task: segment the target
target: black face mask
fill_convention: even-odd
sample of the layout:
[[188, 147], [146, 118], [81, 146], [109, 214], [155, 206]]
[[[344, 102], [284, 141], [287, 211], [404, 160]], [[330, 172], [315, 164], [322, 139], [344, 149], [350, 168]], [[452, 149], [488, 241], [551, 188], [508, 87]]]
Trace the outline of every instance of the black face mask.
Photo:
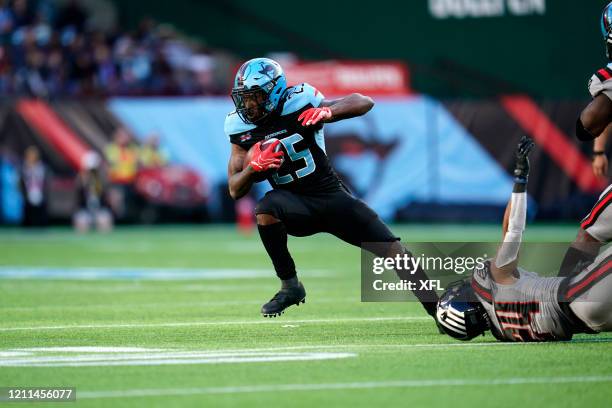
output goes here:
[[242, 86], [233, 88], [231, 95], [238, 114], [244, 122], [253, 124], [257, 123], [261, 123], [267, 119], [269, 115], [274, 112], [270, 109], [269, 102], [269, 96], [277, 81], [273, 80], [264, 85], [263, 88], [256, 86], [250, 89], [246, 89]]
[[[450, 336], [465, 341], [470, 340], [485, 333], [490, 327], [490, 323], [486, 311], [477, 298], [468, 280], [462, 280], [448, 284], [445, 292], [440, 299], [439, 305], [449, 301], [453, 304], [448, 306], [448, 309], [453, 308], [463, 313], [465, 334], [460, 334], [454, 330], [450, 330], [443, 325], [442, 321], [442, 329]], [[438, 315], [438, 320], [445, 321], [448, 317], [451, 321], [457, 317], [451, 318], [449, 316], [452, 312], [445, 310]]]

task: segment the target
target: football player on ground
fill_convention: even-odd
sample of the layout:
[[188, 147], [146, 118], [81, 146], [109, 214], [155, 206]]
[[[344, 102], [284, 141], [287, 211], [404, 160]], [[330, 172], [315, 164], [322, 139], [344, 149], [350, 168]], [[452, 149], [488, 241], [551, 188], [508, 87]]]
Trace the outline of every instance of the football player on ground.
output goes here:
[[[593, 100], [581, 113], [576, 124], [576, 135], [579, 140], [589, 142], [594, 140], [593, 153], [593, 170], [596, 176], [607, 177], [608, 163], [605, 151], [607, 141], [612, 129], [612, 62], [598, 71], [591, 77], [588, 87]], [[612, 203], [612, 184], [603, 192], [587, 216], [583, 219], [576, 238], [568, 250], [562, 264], [559, 276], [571, 276], [588, 264], [597, 256], [602, 245], [612, 240], [612, 207], [608, 204]], [[612, 1], [603, 10], [601, 20], [601, 29], [605, 41], [607, 58], [612, 61]]]
[[[364, 243], [388, 243], [380, 257], [408, 253], [374, 211], [363, 202], [352, 195], [336, 175], [326, 155], [323, 128], [324, 124], [363, 115], [374, 106], [373, 99], [359, 94], [353, 94], [337, 100], [326, 100], [318, 90], [306, 83], [288, 87], [283, 70], [277, 62], [266, 58], [257, 58], [244, 63], [236, 74], [232, 97], [236, 109], [225, 118], [225, 132], [232, 144], [228, 170], [230, 196], [237, 200], [249, 192], [253, 183], [264, 173], [273, 188], [258, 203], [255, 210], [260, 237], [281, 282], [281, 289], [261, 310], [262, 315], [271, 317], [279, 315], [288, 307], [305, 301], [306, 292], [296, 273], [296, 267], [287, 247], [287, 236], [308, 236], [321, 232], [330, 233], [350, 244], [360, 246]], [[421, 290], [414, 292], [430, 315], [434, 316], [437, 294], [431, 290]], [[428, 279], [421, 269], [403, 279], [419, 281]], [[261, 142], [272, 138], [279, 139], [262, 149]], [[245, 163], [247, 152], [253, 147], [250, 163]]]
[[523, 136], [517, 150], [514, 189], [504, 217], [503, 227], [504, 237], [494, 259], [488, 260], [474, 270], [471, 280], [461, 281], [447, 287], [438, 304], [436, 316], [442, 330], [452, 337], [462, 340], [470, 340], [490, 330], [497, 339], [503, 341], [545, 341], [570, 340], [575, 333], [595, 333], [612, 330], [612, 301], [609, 296], [612, 291], [612, 249], [607, 249], [589, 266], [572, 277], [542, 277], [518, 267], [519, 250], [526, 221], [527, 199], [526, 188], [529, 170], [528, 155], [533, 146], [531, 139]]

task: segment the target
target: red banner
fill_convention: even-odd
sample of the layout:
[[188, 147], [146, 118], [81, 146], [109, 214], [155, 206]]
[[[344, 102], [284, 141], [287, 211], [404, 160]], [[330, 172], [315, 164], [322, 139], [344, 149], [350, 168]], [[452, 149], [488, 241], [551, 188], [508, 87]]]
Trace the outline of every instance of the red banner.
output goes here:
[[294, 84], [306, 82], [317, 88], [326, 96], [341, 95], [357, 92], [373, 96], [404, 96], [411, 93], [409, 85], [409, 76], [407, 67], [403, 63], [397, 62], [349, 62], [327, 61], [312, 63], [300, 63], [292, 65], [285, 65], [284, 68], [289, 84]]

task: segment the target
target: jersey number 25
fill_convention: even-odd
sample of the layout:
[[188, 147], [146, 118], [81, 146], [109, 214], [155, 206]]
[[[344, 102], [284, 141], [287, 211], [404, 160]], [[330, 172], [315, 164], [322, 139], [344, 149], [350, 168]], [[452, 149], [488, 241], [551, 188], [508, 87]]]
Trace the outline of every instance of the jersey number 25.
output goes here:
[[[281, 142], [288, 154], [290, 160], [293, 162], [303, 159], [305, 162], [305, 166], [295, 171], [295, 173], [298, 179], [306, 176], [314, 172], [316, 168], [313, 156], [308, 148], [298, 151], [295, 150], [295, 144], [303, 140], [303, 137], [299, 134], [294, 134], [281, 140]], [[276, 184], [287, 184], [294, 181], [294, 177], [290, 174], [279, 176], [276, 172], [273, 176], [273, 178]]]

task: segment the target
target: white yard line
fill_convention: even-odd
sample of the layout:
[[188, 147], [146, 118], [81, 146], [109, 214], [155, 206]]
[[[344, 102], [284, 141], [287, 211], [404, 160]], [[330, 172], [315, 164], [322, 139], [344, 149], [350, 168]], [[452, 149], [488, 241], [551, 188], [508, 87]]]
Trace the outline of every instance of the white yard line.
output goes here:
[[311, 361], [337, 359], [355, 357], [355, 355], [348, 353], [310, 353], [305, 355], [296, 355], [252, 356], [230, 357], [210, 357], [200, 358], [196, 357], [172, 359], [167, 358], [157, 359], [132, 359], [128, 361], [98, 360], [100, 361], [73, 361], [61, 362], [14, 364], [5, 366], [18, 367], [90, 367], [113, 366], [147, 366], [170, 365], [190, 365], [213, 364], [252, 363], [289, 362], [302, 361]]
[[[121, 281], [105, 281], [103, 285], [98, 285], [98, 281], [73, 280], [62, 288], [62, 293], [67, 293], [78, 292], [79, 294], [88, 293], [111, 293], [113, 294], [134, 292], [143, 293], [143, 291], [157, 293], [160, 289], [156, 287], [145, 287], [145, 283], [143, 280]], [[171, 293], [192, 292], [203, 292], [222, 293], [227, 294], [231, 287], [231, 292], [253, 292], [257, 290], [270, 289], [270, 283], [263, 280], [250, 279], [246, 280], [227, 281], [227, 283], [218, 284], [205, 283], [192, 283], [181, 285], [170, 285], [163, 289], [165, 294]], [[17, 291], [20, 293], [36, 294], [41, 293], [47, 294], [49, 290], [48, 286], [42, 285], [29, 286], [24, 289], [24, 282], [28, 282], [21, 280], [4, 280], [0, 279], [0, 288], [8, 293]], [[36, 283], [55, 283], [54, 281], [44, 280]], [[61, 283], [63, 286], [66, 282]]]
[[156, 323], [108, 324], [68, 325], [48, 326], [16, 327], [0, 327], [0, 332], [43, 330], [61, 330], [84, 329], [96, 329], [133, 328], [170, 327], [222, 326], [227, 325], [249, 325], [272, 324], [285, 324], [332, 323], [355, 322], [373, 322], [396, 321], [422, 321], [431, 320], [431, 317], [421, 316], [405, 316], [401, 317], [380, 317], [346, 318], [315, 319], [293, 320], [284, 320], [281, 318], [242, 321], [220, 321], [186, 322]]
[[[223, 354], [242, 354], [268, 352], [296, 351], [303, 350], [319, 351], [328, 350], [334, 350], [348, 352], [356, 352], [371, 349], [378, 349], [377, 352], [386, 349], [393, 351], [400, 349], [425, 348], [448, 349], [478, 347], [503, 347], [548, 346], [557, 344], [572, 345], [577, 345], [587, 343], [611, 343], [612, 339], [603, 339], [599, 340], [595, 338], [591, 341], [560, 342], [556, 343], [544, 342], [500, 342], [496, 341], [486, 342], [445, 343], [392, 344], [359, 344], [331, 345], [327, 344], [311, 345], [285, 346], [276, 346], [256, 348], [226, 349], [208, 349], [206, 353]], [[25, 351], [30, 349], [20, 349], [10, 349], [9, 352], [16, 351]], [[52, 351], [58, 348], [51, 347], [40, 349], [44, 350]], [[187, 353], [198, 351], [186, 351]]]
[[104, 391], [77, 391], [77, 399], [110, 398], [144, 397], [159, 396], [177, 396], [219, 394], [254, 393], [288, 391], [313, 391], [336, 390], [372, 389], [381, 388], [413, 388], [436, 387], [485, 386], [506, 385], [557, 384], [612, 382], [612, 376], [576, 376], [572, 377], [518, 377], [502, 379], [443, 379], [421, 380], [409, 380], [366, 382], [331, 383], [311, 384], [282, 384], [218, 387], [186, 388], [158, 389], [135, 389]]
[[[223, 362], [241, 362], [233, 359], [240, 358], [254, 358], [272, 358], [274, 362], [278, 358], [297, 354], [344, 354], [354, 356], [361, 352], [374, 350], [378, 353], [404, 351], [424, 348], [446, 350], [481, 347], [528, 347], [551, 345], [550, 343], [473, 342], [471, 343], [432, 343], [410, 344], [356, 344], [332, 345], [328, 344], [262, 347], [257, 348], [209, 349], [201, 350], [189, 349], [98, 346], [43, 347], [15, 348], [0, 351], [0, 366], [8, 366], [87, 365], [114, 365], [123, 363], [109, 364], [110, 362], [131, 361], [155, 361], [150, 364], [160, 364], [162, 360], [167, 360], [174, 364], [185, 359], [194, 361], [198, 360], [197, 364], [216, 361]], [[591, 343], [611, 343], [612, 339], [592, 339]], [[586, 340], [561, 344], [579, 345], [585, 343]]]
[[[204, 300], [193, 302], [172, 302], [171, 300], [167, 302], [137, 303], [124, 303], [114, 304], [110, 303], [96, 304], [70, 305], [51, 305], [45, 304], [41, 306], [14, 306], [0, 307], [0, 312], [6, 313], [9, 312], [21, 312], [40, 311], [41, 307], [46, 311], [50, 309], [57, 310], [74, 310], [81, 311], [84, 309], [109, 309], [113, 310], [120, 309], [158, 308], [179, 307], [195, 307], [202, 308], [237, 305], [260, 305], [264, 302], [261, 299], [257, 300], [236, 300], [232, 301], [216, 300], [212, 300], [208, 301]], [[357, 293], [355, 297], [335, 298], [325, 298], [317, 299], [315, 303], [345, 303], [352, 302], [359, 303], [360, 299]]]
[[[71, 346], [16, 348], [0, 351], [0, 367], [60, 367], [157, 365], [246, 363], [322, 360], [355, 357], [358, 352], [375, 350], [379, 353], [415, 350], [425, 348], [444, 350], [460, 349], [465, 347], [516, 346], [523, 343], [476, 342], [478, 343], [419, 344], [392, 345], [384, 344], [313, 345], [264, 347], [248, 349], [210, 349], [198, 350], [190, 349], [96, 346]], [[531, 346], [538, 343], [526, 343]]]
[[[125, 353], [121, 352], [114, 353], [107, 351], [111, 348], [103, 348], [104, 352], [91, 351], [86, 347], [80, 348], [70, 348], [73, 352], [61, 351], [65, 348], [51, 348], [29, 353], [25, 351], [26, 355], [7, 355], [0, 359], [0, 367], [48, 367], [121, 366], [162, 365], [224, 364], [237, 363], [281, 362], [339, 359], [357, 357], [356, 353], [338, 352], [265, 352], [257, 351], [253, 352], [241, 351], [222, 352], [206, 350], [194, 351], [185, 351], [168, 349], [164, 350], [154, 349], [148, 351], [141, 349], [136, 352]], [[16, 353], [28, 349], [16, 349]]]
[[393, 351], [400, 349], [424, 348], [447, 349], [485, 347], [514, 347], [537, 346], [548, 346], [558, 344], [571, 345], [575, 345], [587, 343], [611, 343], [612, 339], [599, 339], [595, 338], [590, 341], [558, 342], [559, 343], [543, 342], [500, 342], [496, 341], [486, 342], [439, 343], [396, 344], [345, 344], [331, 345], [327, 344], [311, 345], [285, 346], [274, 346], [261, 348], [241, 349], [220, 349], [215, 351], [222, 352], [253, 352], [305, 350], [330, 350], [353, 351], [362, 351], [362, 349], [378, 349], [377, 352], [386, 349]]
[[59, 346], [57, 347], [34, 347], [11, 349], [8, 351], [15, 351], [33, 353], [39, 352], [70, 353], [80, 352], [99, 353], [109, 353], [113, 354], [118, 353], [143, 353], [160, 352], [168, 350], [167, 348], [154, 348], [132, 347], [91, 346]]
[[[109, 280], [113, 281], [118, 280], [176, 281], [185, 280], [222, 280], [245, 279], [266, 279], [272, 277], [273, 273], [269, 269], [221, 268], [180, 268], [106, 267], [52, 267], [30, 266], [0, 266], [0, 279], [25, 280], [73, 280], [92, 281]], [[325, 270], [314, 269], [301, 271], [303, 275], [310, 277], [330, 276], [332, 272]]]

